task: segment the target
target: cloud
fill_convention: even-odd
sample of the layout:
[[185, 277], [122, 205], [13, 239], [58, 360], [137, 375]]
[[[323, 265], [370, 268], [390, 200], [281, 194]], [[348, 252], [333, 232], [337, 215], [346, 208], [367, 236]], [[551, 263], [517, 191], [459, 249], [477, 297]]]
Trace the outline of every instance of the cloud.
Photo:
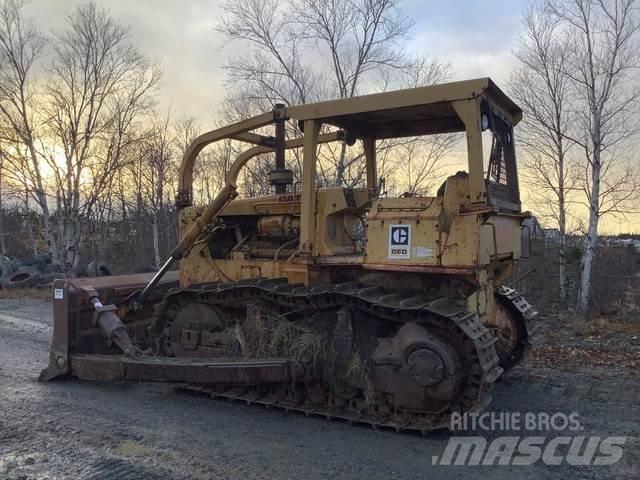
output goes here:
[[520, 30], [521, 13], [525, 5], [525, 0], [504, 1], [490, 0], [468, 0], [463, 2], [455, 1], [444, 2], [435, 0], [410, 0], [405, 5], [406, 11], [415, 21], [416, 36], [408, 45], [409, 51], [434, 56], [441, 60], [451, 62], [457, 79], [489, 76], [500, 83], [504, 83], [514, 61], [510, 52]]
[[[217, 3], [206, 0], [191, 0], [187, 1], [169, 0], [160, 1], [146, 0], [110, 0], [101, 2], [114, 16], [130, 26], [133, 42], [146, 54], [162, 63], [164, 70], [163, 90], [160, 96], [161, 105], [166, 108], [170, 106], [177, 115], [191, 115], [202, 118], [203, 126], [212, 125], [219, 103], [224, 96], [224, 72], [222, 67], [226, 56], [221, 49], [223, 41], [214, 28], [222, 12]], [[47, 33], [64, 28], [66, 16], [78, 5], [86, 2], [74, 0], [64, 2], [47, 0], [31, 0], [24, 12]]]
[[[177, 115], [190, 115], [202, 118], [203, 126], [212, 125], [225, 91], [225, 73], [222, 67], [227, 57], [222, 36], [213, 29], [223, 12], [218, 2], [207, 0], [105, 0], [100, 3], [109, 9], [112, 14], [130, 26], [133, 40], [146, 54], [161, 61], [164, 67], [164, 86], [160, 100], [165, 109], [170, 106]], [[512, 64], [510, 49], [519, 26], [520, 16], [524, 1], [468, 0], [463, 2], [432, 0], [407, 0], [400, 5], [409, 16], [415, 20], [415, 36], [407, 45], [408, 51], [432, 55], [452, 63], [456, 79], [490, 76], [499, 82], [504, 79]], [[57, 1], [47, 0], [32, 0], [27, 4], [26, 13], [46, 32], [64, 28], [65, 18], [75, 6], [86, 2], [78, 0]]]

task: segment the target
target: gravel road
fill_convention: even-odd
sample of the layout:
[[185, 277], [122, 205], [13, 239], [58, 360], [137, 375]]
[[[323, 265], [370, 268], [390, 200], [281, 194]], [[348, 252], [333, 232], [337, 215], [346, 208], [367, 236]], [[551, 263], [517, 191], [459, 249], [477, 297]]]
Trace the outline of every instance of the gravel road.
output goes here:
[[[627, 436], [622, 460], [612, 466], [571, 466], [565, 461], [553, 467], [540, 462], [527, 466], [432, 466], [432, 458], [444, 453], [450, 433], [441, 431], [425, 437], [374, 430], [281, 411], [219, 401], [177, 392], [169, 385], [84, 383], [76, 381], [36, 382], [37, 375], [47, 362], [51, 325], [50, 304], [39, 300], [0, 300], [0, 479], [83, 478], [105, 479], [239, 478], [246, 479], [287, 478], [391, 479], [396, 478], [436, 479], [463, 479], [640, 478], [640, 375], [627, 368], [592, 368], [574, 372], [545, 368], [519, 367], [505, 377], [495, 388], [491, 412], [578, 412], [584, 435]], [[509, 435], [527, 436], [529, 432], [482, 432], [489, 439]]]

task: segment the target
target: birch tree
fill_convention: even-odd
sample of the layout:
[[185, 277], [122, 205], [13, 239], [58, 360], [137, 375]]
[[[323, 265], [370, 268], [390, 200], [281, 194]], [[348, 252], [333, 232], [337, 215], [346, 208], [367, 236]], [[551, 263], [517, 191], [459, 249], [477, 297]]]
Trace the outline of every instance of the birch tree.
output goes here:
[[15, 152], [25, 150], [24, 157], [12, 155], [13, 159], [24, 158], [27, 162], [11, 162], [15, 172], [20, 174], [25, 185], [25, 192], [34, 199], [42, 213], [42, 222], [44, 241], [52, 257], [54, 264], [58, 262], [56, 243], [51, 229], [49, 203], [42, 171], [43, 160], [37, 150], [37, 144], [40, 133], [38, 115], [42, 116], [37, 107], [42, 100], [37, 98], [34, 75], [34, 66], [43, 57], [47, 43], [46, 39], [33, 23], [23, 18], [22, 11], [24, 3], [20, 0], [0, 0], [0, 117], [9, 127], [13, 141], [12, 147]]
[[585, 250], [581, 262], [581, 276], [578, 309], [584, 315], [588, 310], [591, 286], [593, 260], [598, 241], [598, 226], [602, 216], [611, 213], [623, 213], [627, 202], [635, 197], [638, 189], [638, 172], [632, 165], [623, 163], [623, 152], [638, 130], [638, 101], [640, 97], [640, 86], [638, 75], [640, 60], [638, 5], [634, 0], [571, 0], [563, 1], [551, 0], [548, 4], [549, 10], [561, 21], [569, 36], [566, 46], [568, 53], [565, 65], [565, 73], [570, 78], [576, 97], [577, 130], [571, 139], [581, 148], [585, 161], [583, 171], [584, 188], [588, 210], [588, 222], [585, 229]]
[[70, 268], [78, 268], [80, 247], [83, 239], [81, 220], [90, 216], [97, 200], [107, 189], [115, 173], [121, 169], [126, 161], [125, 149], [134, 140], [131, 136], [136, 122], [152, 106], [151, 98], [160, 78], [160, 69], [129, 42], [129, 28], [111, 16], [107, 10], [92, 3], [76, 7], [67, 20], [67, 27], [55, 36], [53, 61], [50, 68], [50, 80], [48, 88], [48, 118], [49, 134], [64, 151], [64, 166], [52, 161], [50, 166], [53, 170], [61, 204], [60, 208], [63, 223], [65, 264]]
[[524, 168], [522, 179], [530, 188], [531, 195], [539, 213], [556, 224], [559, 231], [558, 257], [559, 293], [561, 299], [566, 301], [566, 256], [567, 216], [577, 185], [577, 177], [569, 153], [574, 144], [568, 137], [572, 132], [570, 79], [565, 70], [569, 54], [568, 39], [560, 19], [551, 13], [541, 1], [530, 6], [524, 16], [522, 34], [514, 52], [518, 64], [508, 82], [511, 95], [526, 112], [519, 130], [519, 141], [522, 146], [521, 164]]

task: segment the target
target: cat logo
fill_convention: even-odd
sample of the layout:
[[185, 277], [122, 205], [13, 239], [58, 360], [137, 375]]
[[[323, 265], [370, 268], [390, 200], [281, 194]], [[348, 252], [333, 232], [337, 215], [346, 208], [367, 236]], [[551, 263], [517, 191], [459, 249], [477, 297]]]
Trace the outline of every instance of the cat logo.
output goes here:
[[389, 225], [389, 232], [388, 257], [390, 259], [406, 259], [410, 258], [411, 238], [411, 225]]

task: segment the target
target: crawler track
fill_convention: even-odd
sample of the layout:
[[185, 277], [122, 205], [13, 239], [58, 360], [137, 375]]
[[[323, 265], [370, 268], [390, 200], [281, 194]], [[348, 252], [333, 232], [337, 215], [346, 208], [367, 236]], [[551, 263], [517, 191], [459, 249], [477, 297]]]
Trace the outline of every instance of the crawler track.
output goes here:
[[511, 351], [501, 356], [501, 365], [506, 372], [520, 362], [527, 354], [529, 347], [529, 335], [527, 326], [527, 322], [536, 317], [538, 313], [527, 301], [522, 295], [514, 289], [504, 286], [499, 286], [495, 291], [496, 299], [509, 313], [513, 322], [514, 335], [516, 335], [515, 344]]
[[425, 432], [446, 426], [451, 413], [483, 410], [491, 400], [490, 389], [502, 372], [494, 345], [496, 339], [481, 323], [478, 316], [462, 309], [448, 298], [431, 298], [412, 292], [392, 292], [379, 287], [368, 287], [353, 282], [319, 287], [309, 287], [287, 283], [286, 279], [244, 281], [235, 283], [206, 285], [178, 290], [171, 293], [156, 307], [152, 329], [157, 332], [170, 326], [172, 321], [171, 308], [197, 302], [220, 308], [233, 308], [253, 302], [260, 301], [282, 311], [334, 311], [344, 307], [356, 310], [364, 315], [397, 325], [408, 322], [413, 322], [448, 334], [460, 347], [465, 368], [463, 386], [455, 399], [438, 412], [423, 413], [397, 409], [388, 400], [370, 406], [357, 397], [347, 402], [336, 402], [330, 395], [324, 404], [319, 404], [306, 390], [313, 387], [306, 384], [304, 392], [286, 385], [258, 386], [254, 387], [190, 385], [181, 387], [217, 398], [236, 400], [326, 417], [342, 419], [351, 423], [365, 423], [377, 428], [387, 428]]

